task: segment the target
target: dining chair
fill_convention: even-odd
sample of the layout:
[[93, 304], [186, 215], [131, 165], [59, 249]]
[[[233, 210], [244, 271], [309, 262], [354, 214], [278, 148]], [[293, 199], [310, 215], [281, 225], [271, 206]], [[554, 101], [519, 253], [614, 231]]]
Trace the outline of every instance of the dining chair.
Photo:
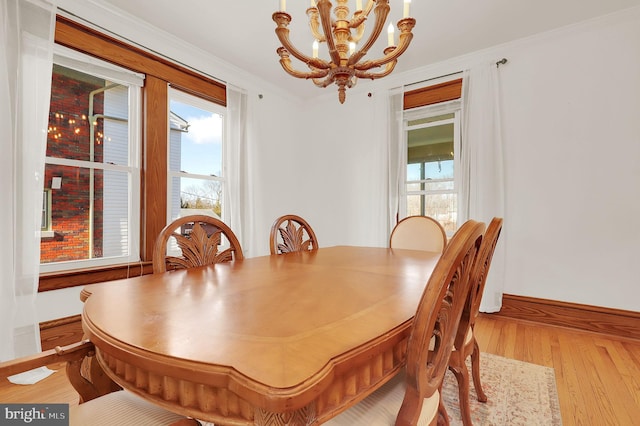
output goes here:
[[489, 224], [484, 235], [471, 276], [471, 287], [468, 299], [464, 309], [454, 344], [454, 348], [449, 363], [449, 368], [454, 374], [457, 380], [459, 392], [459, 402], [462, 421], [464, 426], [472, 426], [469, 397], [470, 390], [469, 375], [465, 360], [471, 355], [472, 378], [478, 401], [487, 402], [487, 397], [482, 388], [480, 377], [480, 350], [474, 334], [474, 326], [478, 315], [483, 292], [493, 256], [502, 228], [503, 219], [494, 217]]
[[[244, 255], [238, 239], [229, 226], [219, 219], [205, 215], [189, 215], [174, 220], [162, 230], [156, 239], [153, 254], [153, 273], [160, 273], [168, 270], [181, 269], [243, 259]], [[167, 246], [171, 238], [175, 238], [175, 242], [182, 253], [181, 257], [167, 255]], [[227, 240], [229, 247], [219, 252], [223, 236]]]
[[317, 238], [313, 230], [306, 220], [299, 216], [295, 215], [283, 215], [275, 220], [272, 226], [270, 234], [270, 254], [280, 254], [299, 251], [311, 250], [315, 250], [319, 247]]
[[408, 216], [397, 223], [392, 231], [390, 236], [389, 247], [406, 249], [442, 252], [447, 243], [447, 238], [446, 233], [442, 225], [436, 220], [427, 216]]
[[[79, 395], [79, 404], [69, 404], [69, 426], [110, 426], [114, 425], [125, 426], [166, 426], [196, 425], [196, 421], [157, 406], [119, 387], [107, 377], [99, 366], [95, 357], [95, 347], [90, 341], [86, 340], [63, 347], [60, 347], [17, 359], [0, 363], [0, 377], [4, 378], [37, 368], [55, 365], [66, 365], [66, 371], [69, 381]], [[30, 404], [49, 403], [51, 401], [26, 401]], [[93, 381], [87, 378], [89, 374]], [[91, 371], [88, 375], [86, 371]]]
[[327, 422], [326, 425], [341, 426], [351, 426], [392, 425], [401, 426], [434, 425], [440, 422], [448, 424], [448, 416], [440, 395], [440, 390], [447, 368], [459, 324], [470, 288], [470, 275], [482, 238], [484, 224], [470, 220], [460, 227], [444, 250], [429, 279], [417, 308], [407, 345], [405, 368], [398, 374], [366, 398]]

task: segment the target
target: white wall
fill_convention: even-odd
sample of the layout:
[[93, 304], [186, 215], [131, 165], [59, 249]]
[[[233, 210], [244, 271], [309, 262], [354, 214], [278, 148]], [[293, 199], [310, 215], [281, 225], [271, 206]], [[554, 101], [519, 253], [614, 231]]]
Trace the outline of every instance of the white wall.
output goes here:
[[[216, 70], [234, 76], [231, 83], [248, 89], [255, 126], [250, 132], [251, 189], [255, 218], [252, 228], [253, 240], [245, 250], [248, 256], [267, 254], [269, 229], [276, 216], [292, 212], [303, 216], [312, 224], [322, 246], [340, 244], [383, 245], [387, 244], [385, 163], [386, 115], [384, 100], [387, 88], [419, 81], [462, 69], [478, 60], [509, 58], [509, 63], [501, 67], [506, 151], [506, 212], [502, 241], [506, 255], [506, 293], [606, 307], [640, 311], [640, 289], [634, 263], [640, 256], [640, 127], [640, 7], [580, 25], [501, 46], [421, 70], [391, 76], [374, 85], [361, 84], [348, 92], [346, 104], [340, 106], [334, 89], [316, 101], [302, 104], [280, 95], [278, 90], [240, 73], [232, 73], [210, 57], [180, 46], [149, 46], [178, 54], [180, 59], [216, 76]], [[56, 292], [40, 293], [38, 300], [42, 321], [80, 313], [76, 301], [80, 288], [65, 291], [63, 298]], [[143, 28], [145, 39], [151, 39], [147, 28]]]
[[640, 15], [637, 8], [635, 13], [618, 15], [536, 40], [508, 53], [509, 61], [502, 73], [504, 88], [504, 136], [506, 143], [506, 171], [507, 183], [506, 236], [507, 293], [631, 310], [640, 311], [640, 289], [635, 263], [640, 255], [640, 158]]
[[[509, 62], [501, 68], [503, 103], [503, 134], [506, 146], [506, 209], [502, 242], [506, 255], [506, 284], [505, 293], [629, 310], [640, 311], [640, 287], [634, 263], [640, 256], [640, 145], [640, 7], [631, 10], [494, 48], [405, 75], [403, 83], [408, 84], [458, 70], [482, 61], [507, 57]], [[376, 170], [380, 164], [362, 154], [365, 140], [385, 131], [380, 121], [366, 117], [372, 111], [363, 103], [348, 96], [350, 123], [344, 123], [344, 112], [330, 105], [336, 100], [330, 99], [316, 108], [324, 113], [324, 121], [334, 126], [315, 135], [310, 143], [319, 147], [332, 134], [346, 137], [327, 146], [338, 155], [334, 162], [337, 173], [330, 186], [345, 192], [332, 194], [340, 204], [348, 206], [347, 223], [350, 233], [346, 236], [336, 235], [335, 228], [326, 227], [320, 235], [335, 243], [371, 244], [368, 227], [360, 226], [376, 208], [385, 191], [370, 186], [369, 201], [351, 198], [357, 189], [351, 183], [362, 170]], [[318, 182], [309, 182], [316, 191], [328, 196]], [[333, 212], [326, 210], [327, 222], [337, 220]], [[352, 144], [351, 148], [340, 147], [339, 143]], [[325, 161], [332, 155], [326, 152]]]

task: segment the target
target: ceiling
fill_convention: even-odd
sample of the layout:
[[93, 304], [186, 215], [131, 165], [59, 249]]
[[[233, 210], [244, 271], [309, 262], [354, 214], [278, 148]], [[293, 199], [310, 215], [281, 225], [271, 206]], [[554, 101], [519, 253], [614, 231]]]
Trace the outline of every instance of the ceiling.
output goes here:
[[[411, 4], [411, 16], [417, 20], [413, 40], [408, 50], [400, 57], [394, 73], [422, 67], [454, 57], [631, 7], [640, 5], [640, 0], [414, 0]], [[179, 2], [172, 0], [98, 0], [99, 3], [110, 4], [210, 53], [218, 58], [258, 76], [271, 83], [298, 96], [309, 97], [322, 93], [311, 82], [291, 77], [280, 67], [276, 50], [280, 46], [274, 31], [276, 26], [270, 15], [279, 8], [279, 0], [183, 0]], [[286, 9], [292, 16], [290, 37], [301, 51], [311, 53], [311, 40], [305, 11], [311, 0], [288, 0]], [[396, 24], [402, 9], [402, 0], [390, 0], [392, 22]], [[380, 56], [385, 45], [376, 44], [364, 59], [373, 59]], [[381, 34], [381, 43], [386, 43], [386, 34]], [[296, 63], [297, 70], [305, 70], [301, 64]], [[355, 0], [349, 1], [355, 8]]]

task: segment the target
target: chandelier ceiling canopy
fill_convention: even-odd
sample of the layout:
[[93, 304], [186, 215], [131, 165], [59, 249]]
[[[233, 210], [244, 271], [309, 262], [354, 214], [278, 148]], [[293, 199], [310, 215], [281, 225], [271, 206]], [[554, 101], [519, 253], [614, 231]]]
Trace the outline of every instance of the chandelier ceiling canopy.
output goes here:
[[[311, 79], [316, 86], [324, 88], [333, 83], [337, 84], [340, 103], [344, 103], [346, 96], [346, 89], [354, 86], [358, 78], [375, 79], [389, 75], [393, 70], [400, 55], [405, 52], [413, 37], [412, 30], [416, 22], [414, 18], [409, 17], [409, 8], [410, 0], [404, 0], [403, 18], [396, 23], [400, 32], [398, 45], [395, 45], [394, 30], [393, 24], [389, 24], [387, 32], [388, 36], [388, 44], [380, 58], [372, 60], [364, 60], [365, 56], [381, 34], [390, 11], [389, 0], [368, 0], [364, 10], [362, 6], [362, 0], [356, 0], [356, 9], [350, 16], [349, 0], [336, 0], [337, 5], [333, 8], [330, 0], [311, 0], [311, 5], [306, 12], [309, 19], [310, 30], [314, 39], [311, 57], [305, 54], [290, 43], [288, 26], [292, 19], [291, 15], [286, 12], [286, 0], [280, 0], [280, 11], [273, 13], [272, 17], [277, 26], [275, 31], [282, 46], [277, 49], [283, 69], [289, 74], [298, 78]], [[364, 43], [360, 43], [365, 34], [365, 23], [371, 11], [375, 14], [372, 30]], [[307, 65], [310, 71], [298, 71], [291, 65], [291, 55]], [[329, 60], [318, 58], [319, 43], [326, 43], [329, 56]], [[382, 70], [377, 71], [373, 69], [385, 66]], [[330, 17], [333, 10], [334, 18]]]

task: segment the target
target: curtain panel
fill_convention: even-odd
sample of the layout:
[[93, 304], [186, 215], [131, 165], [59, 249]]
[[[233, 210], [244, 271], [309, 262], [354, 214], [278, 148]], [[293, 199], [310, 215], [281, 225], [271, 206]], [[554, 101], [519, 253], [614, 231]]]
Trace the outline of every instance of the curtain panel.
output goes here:
[[0, 4], [0, 18], [3, 24], [0, 33], [0, 124], [2, 150], [3, 154], [0, 158], [3, 182], [0, 215], [3, 225], [0, 257], [2, 264], [0, 282], [2, 320], [0, 324], [0, 359], [5, 360], [32, 354], [41, 351], [38, 319], [35, 303], [39, 278], [41, 217], [44, 182], [44, 169], [52, 68], [55, 4], [42, 0], [6, 0]]
[[[504, 196], [505, 192], [503, 142], [502, 138], [499, 70], [495, 61], [471, 67], [464, 75], [463, 92], [461, 168], [461, 182], [459, 208], [459, 224], [470, 218], [488, 223], [494, 217], [504, 217]], [[494, 253], [480, 308], [481, 312], [497, 312], [501, 309], [505, 275], [504, 254], [504, 246], [505, 232], [503, 232]]]
[[227, 102], [226, 140], [227, 154], [227, 163], [229, 172], [228, 187], [230, 215], [229, 213], [230, 226], [240, 241], [245, 257], [251, 256], [255, 251], [251, 245], [252, 241], [254, 217], [251, 202], [252, 198], [250, 181], [249, 152], [249, 137], [248, 125], [250, 117], [249, 97], [245, 91], [228, 84], [226, 96]]

